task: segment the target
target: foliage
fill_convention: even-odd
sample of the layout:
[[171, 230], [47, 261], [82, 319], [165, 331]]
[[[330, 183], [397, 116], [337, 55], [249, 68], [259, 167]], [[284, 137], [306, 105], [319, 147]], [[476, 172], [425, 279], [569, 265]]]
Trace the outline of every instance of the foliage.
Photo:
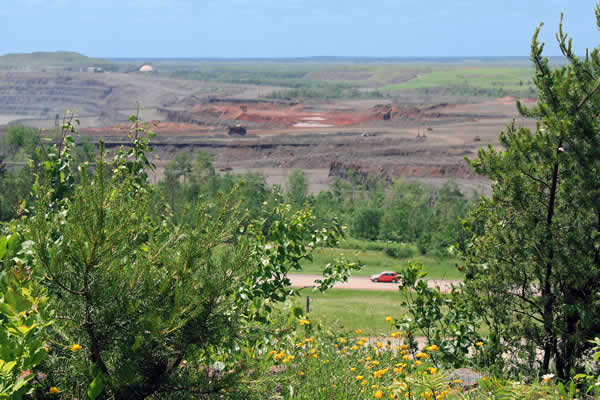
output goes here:
[[52, 322], [49, 309], [48, 299], [43, 288], [33, 279], [32, 260], [32, 242], [24, 239], [20, 224], [14, 222], [6, 228], [6, 232], [0, 235], [0, 300], [0, 399], [22, 399], [24, 395], [32, 393], [36, 368], [46, 358], [48, 347], [45, 334], [46, 329]]
[[[32, 270], [47, 289], [50, 305], [61, 312], [48, 335], [53, 345], [43, 366], [45, 380], [38, 388], [37, 396], [61, 392], [74, 397], [133, 399], [154, 396], [207, 396], [235, 383], [236, 374], [211, 375], [208, 371], [234, 366], [239, 349], [267, 336], [276, 335], [279, 330], [266, 327], [273, 304], [295, 294], [286, 275], [292, 269], [298, 269], [300, 260], [310, 257], [311, 248], [335, 245], [342, 233], [341, 227], [315, 229], [311, 213], [307, 209], [291, 213], [289, 207], [281, 205], [269, 212], [276, 217], [267, 225], [264, 220], [251, 221], [235, 201], [235, 190], [231, 196], [216, 195], [216, 202], [197, 203], [191, 224], [175, 224], [147, 181], [150, 128], [133, 116], [131, 120], [131, 147], [117, 151], [111, 163], [107, 163], [102, 143], [93, 171], [84, 163], [73, 173], [74, 126], [68, 120], [63, 127], [63, 140], [49, 151], [33, 189], [37, 202], [33, 215], [27, 219], [26, 230], [31, 240]], [[325, 267], [318, 289], [325, 290], [338, 280], [346, 279], [351, 270], [359, 267], [340, 260]]]
[[442, 295], [439, 287], [430, 288], [425, 279], [427, 273], [422, 271], [423, 266], [419, 264], [412, 264], [400, 271], [400, 288], [405, 300], [403, 304], [407, 307], [407, 312], [396, 321], [396, 326], [403, 329], [407, 333], [408, 343], [412, 348], [417, 345], [413, 339], [416, 331], [423, 333], [428, 343], [438, 345], [440, 351], [438, 356], [443, 365], [450, 366], [457, 368], [464, 367], [475, 361], [481, 361], [479, 357], [469, 358], [469, 350], [478, 348], [474, 345], [482, 340], [478, 332], [482, 324], [482, 319], [469, 305], [465, 299], [460, 287], [453, 287], [449, 295]]
[[560, 387], [548, 377], [527, 382], [521, 381], [510, 381], [490, 375], [469, 372], [463, 377], [459, 372], [448, 368], [442, 363], [440, 346], [434, 343], [412, 347], [408, 343], [407, 333], [395, 329], [392, 317], [387, 317], [388, 327], [380, 336], [364, 337], [362, 329], [347, 333], [339, 333], [313, 326], [316, 322], [299, 313], [297, 321], [299, 329], [276, 343], [267, 343], [253, 348], [251, 363], [254, 367], [248, 380], [253, 386], [257, 397], [264, 398], [301, 399], [410, 399], [414, 400], [429, 399], [532, 399], [541, 398], [555, 400], [577, 396], [565, 397]]
[[338, 86], [319, 88], [315, 89], [307, 88], [290, 89], [281, 91], [274, 91], [265, 96], [266, 98], [273, 99], [284, 99], [288, 100], [297, 99], [336, 99], [349, 98], [353, 99], [360, 98], [381, 98], [385, 96], [379, 91], [365, 91], [354, 88], [348, 88], [343, 85], [338, 85]]
[[[544, 45], [538, 42], [539, 27], [533, 38], [531, 57], [536, 69], [534, 81], [539, 91], [539, 103], [530, 109], [518, 104], [520, 114], [538, 120], [536, 132], [512, 124], [499, 136], [503, 150], [490, 147], [480, 150], [477, 159], [468, 162], [478, 173], [488, 176], [494, 183], [491, 197], [482, 199], [479, 206], [472, 214], [471, 221], [481, 231], [464, 247], [466, 266], [466, 289], [476, 310], [485, 316], [495, 342], [503, 341], [503, 351], [513, 355], [512, 364], [531, 369], [538, 367], [547, 374], [552, 368], [563, 381], [584, 368], [583, 361], [591, 346], [589, 342], [600, 330], [600, 299], [597, 288], [600, 283], [600, 248], [598, 240], [600, 228], [600, 179], [600, 126], [597, 116], [600, 105], [598, 78], [600, 74], [600, 53], [598, 48], [580, 58], [573, 53], [570, 38], [562, 31], [562, 21], [557, 37], [561, 50], [570, 63], [554, 70], [542, 55]], [[539, 363], [536, 355], [538, 350], [544, 354]], [[595, 14], [600, 22], [600, 5]]]
[[1, 142], [2, 145], [5, 149], [6, 153], [14, 157], [15, 153], [21, 152], [26, 155], [34, 153], [36, 148], [39, 144], [40, 138], [40, 133], [38, 129], [32, 128], [26, 128], [21, 125], [9, 125], [7, 128]]
[[297, 169], [293, 169], [289, 171], [286, 181], [286, 190], [287, 198], [290, 204], [296, 209], [298, 209], [302, 207], [307, 199], [308, 195], [308, 183], [305, 175], [303, 171]]
[[355, 212], [352, 220], [351, 231], [354, 236], [363, 239], [374, 240], [378, 238], [380, 223], [383, 214], [381, 210], [376, 208], [363, 207], [365, 208], [358, 208]]

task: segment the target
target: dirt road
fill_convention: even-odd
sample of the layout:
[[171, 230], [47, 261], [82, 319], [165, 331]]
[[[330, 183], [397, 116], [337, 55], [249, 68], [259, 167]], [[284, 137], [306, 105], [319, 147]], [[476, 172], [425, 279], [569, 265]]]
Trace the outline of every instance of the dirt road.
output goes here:
[[[368, 277], [350, 277], [348, 282], [344, 283], [336, 283], [334, 288], [339, 289], [371, 290], [390, 291], [398, 290], [398, 284], [388, 283], [379, 283], [371, 282]], [[311, 287], [316, 279], [323, 278], [319, 275], [297, 274], [288, 274], [293, 287]], [[451, 285], [457, 285], [462, 281], [456, 280], [428, 280], [428, 286], [431, 287], [439, 286], [444, 294], [451, 291]]]

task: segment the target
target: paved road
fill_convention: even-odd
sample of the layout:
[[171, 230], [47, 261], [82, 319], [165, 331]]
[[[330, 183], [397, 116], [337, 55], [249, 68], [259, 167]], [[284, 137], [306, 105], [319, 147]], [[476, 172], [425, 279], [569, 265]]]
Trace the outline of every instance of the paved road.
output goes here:
[[[386, 291], [393, 291], [398, 290], [398, 284], [388, 283], [379, 283], [371, 282], [368, 277], [358, 277], [354, 276], [349, 278], [349, 281], [345, 283], [336, 283], [334, 288], [339, 289], [375, 290]], [[316, 279], [323, 278], [319, 275], [299, 274], [289, 274], [288, 276], [290, 279], [293, 287], [311, 287]], [[444, 293], [450, 292], [452, 284], [457, 285], [462, 281], [456, 280], [428, 280], [428, 285], [431, 287], [439, 286]]]

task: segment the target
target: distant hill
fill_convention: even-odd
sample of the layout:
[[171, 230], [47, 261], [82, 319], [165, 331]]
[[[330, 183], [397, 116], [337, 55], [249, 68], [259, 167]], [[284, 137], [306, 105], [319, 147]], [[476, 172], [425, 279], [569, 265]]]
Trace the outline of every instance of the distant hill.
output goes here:
[[87, 67], [98, 67], [110, 70], [117, 69], [114, 64], [106, 60], [98, 58], [91, 58], [76, 52], [57, 51], [56, 52], [13, 53], [0, 56], [0, 69], [34, 70], [38, 70], [50, 68], [54, 68], [69, 69]]

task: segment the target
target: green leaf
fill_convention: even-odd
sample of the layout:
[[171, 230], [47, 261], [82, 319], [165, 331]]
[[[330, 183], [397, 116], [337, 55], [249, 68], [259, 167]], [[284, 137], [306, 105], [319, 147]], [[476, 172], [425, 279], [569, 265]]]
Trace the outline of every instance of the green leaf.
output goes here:
[[7, 253], [7, 240], [6, 236], [2, 236], [1, 238], [0, 236], [0, 259], [3, 259]]
[[7, 246], [8, 250], [15, 254], [18, 249], [19, 243], [19, 239], [17, 235], [11, 234], [8, 238]]
[[304, 316], [304, 310], [302, 307], [296, 306], [294, 307], [292, 307], [290, 311], [295, 318], [300, 318]]
[[11, 361], [9, 362], [3, 362], [3, 363], [0, 369], [3, 375], [8, 375], [16, 365], [17, 364], [16, 361]]
[[137, 335], [135, 339], [135, 341], [133, 345], [132, 346], [132, 350], [135, 351], [139, 349], [142, 343], [142, 337], [139, 335]]
[[103, 379], [101, 374], [98, 374], [90, 384], [88, 387], [88, 391], [87, 392], [88, 396], [91, 400], [95, 400], [102, 392], [105, 386], [105, 383]]
[[18, 326], [17, 329], [21, 334], [25, 335], [38, 325], [35, 324], [35, 322], [33, 325], [29, 327], [25, 325]]

